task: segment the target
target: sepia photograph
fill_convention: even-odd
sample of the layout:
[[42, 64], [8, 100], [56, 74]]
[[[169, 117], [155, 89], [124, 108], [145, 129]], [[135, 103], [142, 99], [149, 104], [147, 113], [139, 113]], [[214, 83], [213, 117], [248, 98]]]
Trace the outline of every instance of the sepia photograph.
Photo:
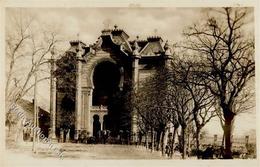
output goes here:
[[57, 161], [76, 160], [158, 160], [171, 161], [173, 166], [175, 160], [195, 160], [200, 162], [206, 160], [257, 160], [257, 129], [255, 63], [255, 7], [232, 7], [228, 6], [214, 7], [142, 7], [137, 4], [129, 7], [5, 7], [4, 44], [5, 53], [4, 66], [4, 106], [5, 156], [6, 166], [21, 166], [32, 163], [36, 164], [44, 160], [48, 166], [54, 166]]

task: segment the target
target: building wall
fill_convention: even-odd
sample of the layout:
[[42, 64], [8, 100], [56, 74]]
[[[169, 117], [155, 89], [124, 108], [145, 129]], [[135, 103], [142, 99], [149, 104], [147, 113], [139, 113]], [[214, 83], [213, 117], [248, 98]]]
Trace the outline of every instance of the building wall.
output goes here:
[[[121, 91], [124, 86], [130, 82], [135, 85], [134, 81], [139, 83], [143, 81], [148, 77], [151, 76], [155, 69], [154, 67], [160, 65], [160, 60], [157, 55], [156, 59], [153, 57], [146, 57], [146, 60], [140, 62], [141, 57], [135, 57], [131, 54], [127, 55], [120, 51], [115, 49], [115, 46], [109, 46], [107, 42], [106, 48], [98, 48], [94, 53], [90, 52], [86, 55], [82, 57], [82, 51], [78, 52], [77, 53], [78, 62], [77, 67], [81, 71], [77, 71], [77, 76], [79, 84], [76, 85], [77, 91], [76, 95], [76, 99], [80, 99], [80, 107], [75, 107], [75, 112], [76, 120], [75, 124], [77, 132], [78, 133], [84, 129], [92, 135], [93, 127], [93, 115], [96, 114], [103, 119], [103, 116], [107, 114], [107, 111], [104, 109], [99, 112], [93, 109], [92, 103], [92, 99], [94, 87], [93, 82], [93, 75], [95, 68], [98, 64], [102, 62], [107, 61], [117, 64], [120, 68], [121, 76], [120, 83], [123, 85], [119, 85]], [[61, 101], [65, 94], [61, 92], [57, 92], [57, 97], [56, 101], [57, 109], [57, 127], [60, 127], [61, 111]], [[154, 48], [156, 47], [151, 45], [150, 47]], [[149, 55], [153, 54], [149, 51]], [[75, 105], [77, 106], [77, 100]], [[149, 50], [154, 50], [150, 48]]]

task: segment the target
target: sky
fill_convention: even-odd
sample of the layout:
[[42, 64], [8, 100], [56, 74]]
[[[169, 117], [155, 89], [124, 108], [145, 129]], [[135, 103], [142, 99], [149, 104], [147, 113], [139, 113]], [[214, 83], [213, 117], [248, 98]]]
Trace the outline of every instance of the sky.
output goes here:
[[[220, 9], [198, 8], [172, 8], [174, 7], [166, 8], [102, 8], [97, 8], [19, 8], [7, 8], [6, 13], [6, 22], [8, 27], [8, 18], [15, 14], [23, 14], [32, 16], [37, 24], [38, 28], [46, 27], [59, 33], [63, 40], [59, 49], [63, 51], [69, 48], [69, 41], [79, 39], [88, 45], [94, 43], [101, 34], [101, 31], [105, 28], [112, 28], [116, 24], [119, 28], [124, 30], [130, 37], [130, 39], [135, 39], [137, 35], [142, 39], [146, 39], [146, 37], [156, 35], [161, 36], [164, 41], [169, 40], [171, 44], [183, 40], [182, 34], [183, 30], [194, 23], [199, 23], [202, 19], [206, 17], [205, 11], [219, 10]], [[236, 117], [234, 133], [240, 135], [244, 135], [250, 129], [255, 129], [256, 125], [256, 120], [254, 112], [251, 114], [241, 114]], [[210, 134], [222, 134], [222, 130], [218, 118], [208, 123], [207, 128]], [[47, 91], [49, 91], [48, 84], [44, 83], [40, 85], [40, 98], [49, 100]], [[246, 27], [251, 34], [254, 30], [253, 11], [251, 11], [248, 18]], [[44, 101], [42, 105], [49, 106]]]
[[[104, 28], [112, 28], [116, 24], [120, 29], [124, 29], [127, 34], [133, 39], [138, 35], [142, 38], [153, 35], [158, 35], [165, 39], [172, 41], [177, 41], [181, 39], [181, 34], [184, 27], [190, 24], [198, 18], [202, 14], [199, 12], [203, 9], [197, 8], [198, 9], [190, 8], [143, 8], [142, 9], [136, 8], [68, 8], [25, 8], [20, 11], [31, 15], [40, 23], [45, 26], [50, 26], [58, 28], [60, 33], [62, 34], [65, 40], [78, 39], [77, 34], [79, 34], [79, 39], [88, 44], [95, 42]], [[21, 9], [9, 9], [8, 13], [18, 12]]]

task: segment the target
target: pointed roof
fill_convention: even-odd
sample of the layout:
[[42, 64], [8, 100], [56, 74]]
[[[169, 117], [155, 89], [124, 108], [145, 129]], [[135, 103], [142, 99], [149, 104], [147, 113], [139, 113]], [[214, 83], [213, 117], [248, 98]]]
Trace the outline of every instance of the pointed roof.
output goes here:
[[77, 51], [78, 50], [83, 51], [84, 49], [82, 48], [86, 47], [86, 44], [83, 42], [79, 40], [73, 40], [75, 41], [70, 41], [70, 43], [71, 47], [69, 48], [68, 52], [71, 52], [76, 53]]
[[80, 41], [72, 41], [70, 42], [71, 46], [72, 47], [68, 50], [75, 53], [77, 48], [82, 48], [83, 52], [83, 57], [87, 57], [88, 55], [96, 53], [95, 52], [95, 50], [99, 49], [105, 45], [103, 44], [108, 44], [116, 48], [117, 48], [127, 56], [133, 55], [134, 49], [135, 51], [135, 45], [139, 47], [138, 51], [141, 58], [150, 57], [158, 57], [162, 56], [165, 51], [165, 50], [162, 44], [163, 42], [162, 38], [159, 36], [151, 36], [144, 40], [137, 39], [132, 41], [129, 40], [129, 36], [123, 29], [119, 29], [115, 24], [114, 29], [103, 29], [101, 34], [97, 42], [88, 46], [84, 43]]
[[[22, 109], [26, 114], [26, 115], [28, 118], [29, 119], [33, 118], [34, 112], [34, 102], [30, 102], [29, 100], [24, 99], [20, 99], [17, 103]], [[41, 115], [48, 116], [51, 114], [49, 112], [45, 110], [40, 107], [39, 108], [39, 113], [41, 117]]]

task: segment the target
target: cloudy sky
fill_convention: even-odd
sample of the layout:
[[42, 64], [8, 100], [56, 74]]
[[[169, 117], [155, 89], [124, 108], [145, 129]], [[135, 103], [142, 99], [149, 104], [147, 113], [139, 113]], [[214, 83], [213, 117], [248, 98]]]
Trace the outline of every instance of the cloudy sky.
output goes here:
[[19, 12], [25, 14], [25, 13], [34, 17], [38, 22], [44, 26], [53, 26], [58, 29], [65, 39], [68, 40], [76, 39], [79, 32], [80, 36], [80, 39], [88, 44], [96, 41], [101, 32], [101, 30], [108, 27], [112, 29], [115, 24], [120, 28], [124, 29], [129, 34], [132, 39], [138, 35], [142, 38], [145, 38], [150, 35], [160, 35], [163, 39], [167, 39], [171, 41], [175, 41], [180, 40], [182, 31], [184, 27], [193, 23], [202, 15], [201, 11], [204, 11], [200, 8], [140, 8], [142, 9], [136, 8], [32, 8], [18, 9], [7, 9], [7, 15]]
[[[210, 11], [221, 10], [218, 8], [172, 8], [105, 8], [98, 7], [100, 8], [19, 8], [11, 8], [7, 9], [7, 16], [19, 13], [33, 16], [36, 21], [43, 26], [51, 27], [59, 32], [67, 43], [67, 45], [69, 40], [78, 39], [77, 34], [79, 34], [79, 39], [88, 44], [95, 42], [104, 28], [113, 28], [115, 24], [120, 28], [125, 30], [125, 31], [130, 37], [130, 39], [134, 39], [137, 35], [144, 39], [148, 36], [155, 35], [159, 35], [164, 39], [173, 42], [177, 42], [182, 39], [182, 33], [184, 29], [193, 24], [198, 22], [207, 16], [205, 11]], [[250, 30], [251, 33], [253, 29], [253, 10], [250, 10], [248, 26]]]
[[[188, 26], [199, 22], [206, 17], [205, 11], [219, 10], [220, 9], [197, 8], [174, 8], [169, 8], [8, 8], [6, 11], [6, 20], [7, 26], [9, 17], [16, 14], [24, 14], [33, 16], [39, 27], [48, 27], [59, 32], [63, 40], [63, 49], [66, 50], [69, 46], [69, 41], [77, 39], [77, 34], [79, 34], [79, 39], [86, 43], [87, 45], [95, 42], [101, 33], [101, 30], [105, 28], [112, 28], [116, 24], [119, 28], [124, 29], [126, 33], [130, 36], [130, 39], [134, 39], [138, 35], [141, 39], [145, 39], [147, 36], [156, 35], [161, 36], [164, 40], [168, 40], [173, 43], [182, 40], [182, 31]], [[243, 114], [245, 115], [238, 116], [235, 125], [235, 134], [243, 135], [248, 129], [255, 129], [255, 114]], [[222, 130], [219, 124], [219, 120], [217, 118], [208, 125], [210, 133], [212, 134], [216, 133], [221, 134]], [[246, 27], [247, 27], [249, 33], [252, 33], [254, 24], [253, 19], [253, 11], [251, 10], [248, 18]], [[43, 88], [44, 92], [41, 96], [46, 99], [50, 98], [45, 96], [48, 89]]]

